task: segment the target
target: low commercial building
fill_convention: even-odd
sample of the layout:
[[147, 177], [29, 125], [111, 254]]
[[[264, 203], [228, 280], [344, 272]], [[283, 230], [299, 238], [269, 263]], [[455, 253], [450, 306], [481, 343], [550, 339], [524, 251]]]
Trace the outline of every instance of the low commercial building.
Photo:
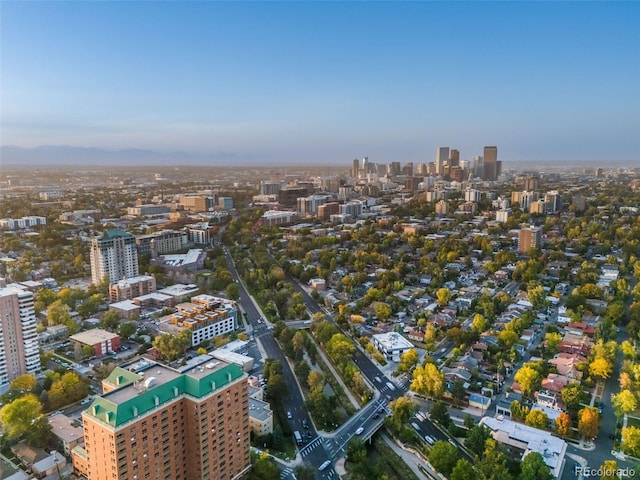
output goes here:
[[479, 423], [488, 427], [491, 431], [492, 437], [498, 442], [508, 446], [513, 451], [518, 451], [522, 452], [522, 459], [531, 452], [535, 452], [539, 453], [555, 478], [560, 478], [565, 464], [565, 457], [567, 449], [567, 443], [563, 440], [546, 431], [531, 427], [499, 416], [500, 417], [483, 417]]
[[410, 349], [414, 348], [413, 344], [406, 339], [401, 335], [395, 332], [390, 332], [388, 333], [372, 335], [372, 341], [374, 345], [388, 360], [399, 361], [400, 355]]
[[109, 354], [109, 352], [116, 352], [120, 350], [121, 345], [119, 335], [100, 329], [91, 329], [71, 336], [70, 339], [74, 348], [75, 358], [83, 358], [91, 355], [83, 354], [83, 347], [87, 346], [91, 347], [95, 356], [100, 357]]

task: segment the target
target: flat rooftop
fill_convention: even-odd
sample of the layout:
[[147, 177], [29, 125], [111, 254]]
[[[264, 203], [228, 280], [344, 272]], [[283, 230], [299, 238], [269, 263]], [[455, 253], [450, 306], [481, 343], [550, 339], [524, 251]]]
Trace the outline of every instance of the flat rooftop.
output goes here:
[[272, 416], [272, 412], [270, 408], [268, 403], [251, 397], [249, 399], [249, 416], [263, 422], [271, 416]]
[[117, 334], [109, 332], [105, 330], [99, 329], [86, 330], [88, 331], [81, 332], [70, 337], [70, 339], [88, 345], [94, 345], [105, 341], [120, 337]]
[[490, 428], [493, 438], [497, 441], [509, 445], [514, 446], [524, 451], [523, 457], [530, 452], [537, 452], [542, 456], [544, 461], [550, 468], [552, 473], [556, 478], [559, 475], [563, 464], [568, 443], [546, 431], [535, 428], [501, 417], [483, 417], [480, 422]]
[[241, 379], [246, 379], [246, 375], [239, 366], [222, 361], [203, 358], [203, 362], [189, 366], [180, 371], [146, 359], [139, 359], [134, 362], [115, 368], [104, 382], [117, 388], [94, 400], [89, 408], [82, 414], [113, 427], [117, 427], [134, 420], [161, 405], [169, 403], [185, 395], [197, 398], [202, 398]]
[[376, 334], [371, 337], [386, 349], [390, 350], [410, 348], [414, 348], [414, 345], [397, 332], [387, 332], [389, 333]]

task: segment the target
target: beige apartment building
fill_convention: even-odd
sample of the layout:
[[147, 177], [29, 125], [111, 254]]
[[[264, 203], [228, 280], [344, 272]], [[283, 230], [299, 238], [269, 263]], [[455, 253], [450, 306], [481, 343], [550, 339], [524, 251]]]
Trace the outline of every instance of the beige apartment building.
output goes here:
[[83, 448], [76, 447], [71, 454], [75, 472], [89, 480], [200, 480], [232, 480], [244, 478], [250, 470], [249, 407], [247, 376], [238, 366], [219, 361], [187, 366], [178, 370], [143, 359], [125, 368], [117, 367], [104, 382], [106, 393], [95, 400], [83, 414], [85, 444]]
[[150, 275], [139, 275], [137, 276], [123, 279], [111, 284], [109, 288], [109, 294], [111, 302], [118, 302], [126, 300], [156, 292], [156, 281], [154, 276]]

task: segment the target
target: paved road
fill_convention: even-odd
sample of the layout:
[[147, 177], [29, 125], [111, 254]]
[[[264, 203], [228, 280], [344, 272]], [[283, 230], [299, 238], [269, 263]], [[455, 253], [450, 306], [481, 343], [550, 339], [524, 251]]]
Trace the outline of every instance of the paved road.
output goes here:
[[[289, 387], [289, 393], [283, 401], [283, 406], [286, 412], [290, 412], [292, 418], [288, 420], [292, 431], [309, 432], [309, 437], [305, 432], [305, 441], [315, 446], [304, 451], [303, 457], [305, 462], [317, 468], [330, 457], [322, 440], [318, 440], [318, 434], [308, 413], [304, 407], [304, 398], [298, 386], [295, 375], [273, 336], [269, 326], [265, 321], [253, 300], [249, 294], [239, 276], [227, 248], [224, 248], [225, 258], [229, 272], [239, 288], [239, 303], [242, 307], [253, 329], [255, 341], [260, 342], [261, 346], [267, 357], [281, 362], [283, 369], [283, 379]], [[326, 469], [319, 478], [331, 478], [333, 469]], [[302, 427], [303, 420], [307, 422], [308, 430]]]
[[[391, 401], [396, 399], [404, 395], [408, 392], [408, 386], [405, 384], [399, 384], [391, 382], [380, 370], [373, 362], [360, 348], [356, 348], [352, 358], [354, 362], [370, 383], [378, 389], [386, 400]], [[306, 307], [312, 315], [316, 313], [322, 313], [329, 320], [335, 323], [333, 316], [323, 308], [319, 306], [306, 290], [300, 286], [296, 279], [291, 276], [288, 272], [285, 272], [286, 278], [294, 287], [298, 291], [303, 294], [303, 301]], [[428, 419], [419, 423], [425, 434], [431, 434], [437, 440], [447, 440], [450, 438], [445, 435]], [[470, 461], [473, 461], [463, 450], [459, 450], [460, 456]]]

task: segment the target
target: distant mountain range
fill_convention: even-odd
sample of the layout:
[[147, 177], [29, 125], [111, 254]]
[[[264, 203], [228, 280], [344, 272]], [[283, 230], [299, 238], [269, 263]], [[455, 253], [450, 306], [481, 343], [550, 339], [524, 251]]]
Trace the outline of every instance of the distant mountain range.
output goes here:
[[182, 152], [163, 153], [154, 151], [138, 149], [108, 150], [93, 148], [69, 146], [57, 146], [49, 145], [27, 148], [8, 145], [0, 147], [0, 165], [99, 165], [103, 166], [114, 165], [120, 166], [124, 165], [128, 166], [161, 165], [169, 166], [184, 165], [228, 165], [232, 163], [236, 165], [240, 162], [244, 164], [257, 163], [252, 158], [230, 152], [221, 152], [213, 154], [197, 154]]

